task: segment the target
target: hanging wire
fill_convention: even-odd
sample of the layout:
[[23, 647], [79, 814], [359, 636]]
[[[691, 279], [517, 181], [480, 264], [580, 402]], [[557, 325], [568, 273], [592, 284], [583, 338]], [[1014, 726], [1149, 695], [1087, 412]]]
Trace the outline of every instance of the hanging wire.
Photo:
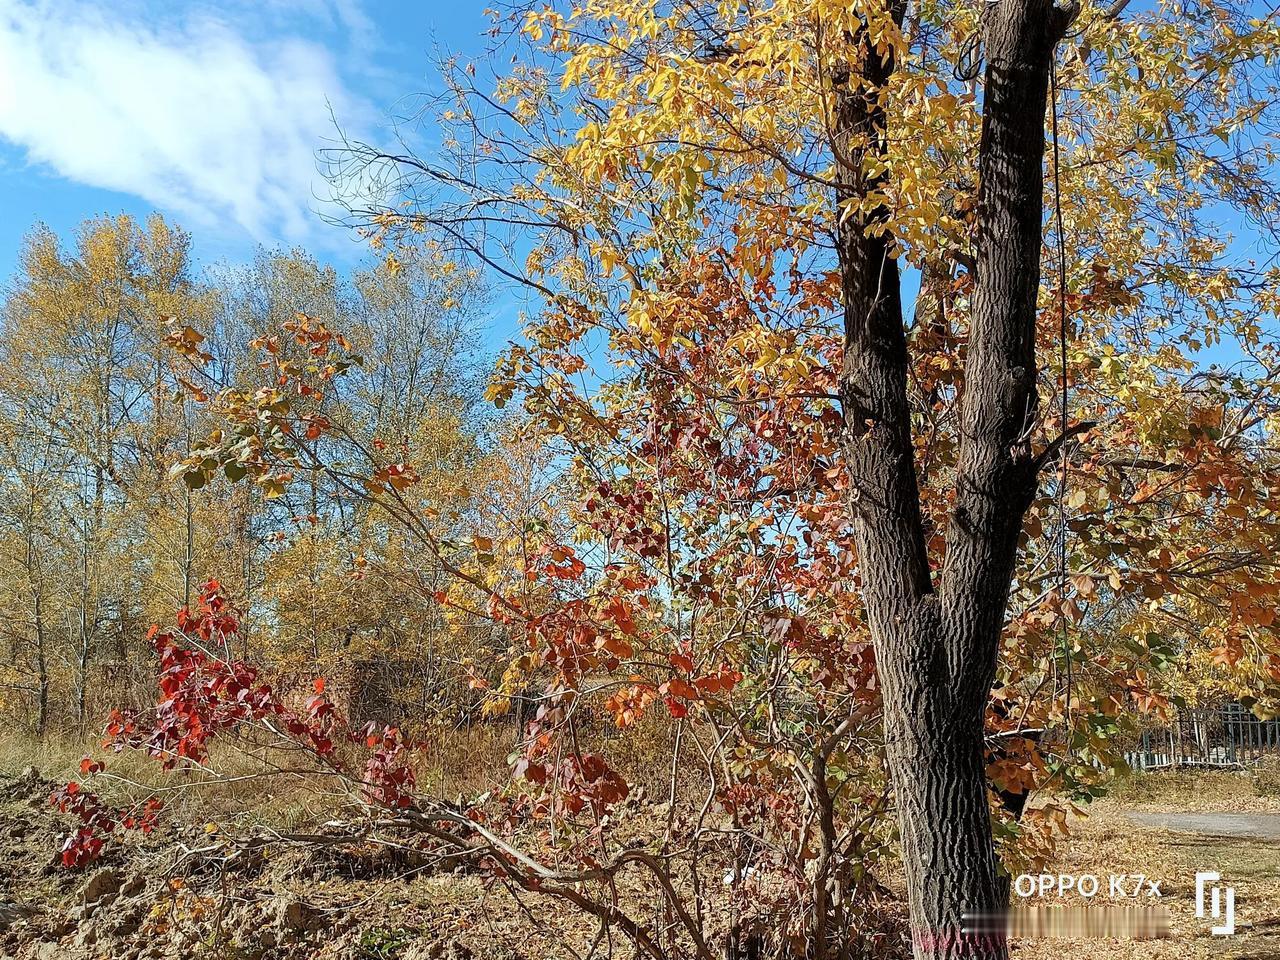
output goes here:
[[981, 72], [983, 60], [982, 50], [981, 27], [974, 30], [965, 40], [962, 45], [959, 58], [953, 69], [953, 74], [957, 80], [968, 83], [976, 80]]
[[1058, 575], [1059, 623], [1066, 675], [1065, 716], [1069, 734], [1072, 704], [1073, 668], [1065, 603], [1068, 574], [1066, 509], [1066, 491], [1068, 483], [1068, 374], [1067, 347], [1068, 329], [1067, 306], [1067, 267], [1061, 196], [1058, 88], [1055, 54], [1050, 66], [1050, 78], [1052, 133], [1052, 155], [1058, 267], [1059, 321], [1059, 362], [1061, 379], [1059, 398], [1059, 434], [1061, 438], [1059, 480], [1057, 489], [1059, 532], [1057, 547]]

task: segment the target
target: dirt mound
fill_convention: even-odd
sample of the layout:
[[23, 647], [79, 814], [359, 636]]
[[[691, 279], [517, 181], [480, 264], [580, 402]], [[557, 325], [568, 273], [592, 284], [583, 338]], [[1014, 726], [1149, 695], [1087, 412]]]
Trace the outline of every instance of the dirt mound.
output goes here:
[[[49, 796], [57, 786], [30, 769], [17, 779], [0, 779], [0, 958], [18, 960], [146, 960], [171, 956], [271, 960], [467, 960], [478, 952], [456, 934], [470, 925], [448, 901], [404, 895], [410, 884], [428, 877], [462, 880], [458, 864], [403, 846], [339, 842], [274, 850], [268, 846], [244, 848], [228, 843], [222, 848], [201, 829], [165, 823], [149, 837], [114, 836], [100, 859], [85, 870], [66, 869], [59, 861], [60, 846], [73, 821], [50, 807]], [[482, 954], [517, 958], [519, 951], [487, 949]]]

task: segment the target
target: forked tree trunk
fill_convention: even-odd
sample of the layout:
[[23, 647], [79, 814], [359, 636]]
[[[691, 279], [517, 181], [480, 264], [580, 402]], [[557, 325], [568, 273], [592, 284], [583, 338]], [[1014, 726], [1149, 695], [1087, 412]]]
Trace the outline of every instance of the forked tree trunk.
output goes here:
[[[837, 93], [836, 152], [841, 171], [838, 201], [855, 212], [844, 217], [838, 238], [845, 309], [845, 356], [840, 385], [846, 425], [845, 449], [865, 606], [876, 649], [884, 704], [888, 762], [897, 798], [916, 957], [1004, 960], [1008, 952], [1001, 936], [962, 933], [964, 913], [1001, 909], [1008, 897], [993, 848], [985, 772], [984, 720], [1024, 515], [1035, 494], [1038, 464], [1029, 439], [1037, 419], [1035, 326], [1042, 237], [1044, 134], [1049, 72], [1055, 45], [1076, 11], [1055, 8], [1050, 0], [1002, 0], [983, 5], [982, 36], [986, 57], [974, 287], [961, 414], [961, 438], [953, 513], [947, 530], [945, 559], [935, 584], [922, 523], [906, 387], [908, 360], [897, 265], [891, 244], [874, 229], [888, 211], [859, 209], [857, 201], [884, 185], [864, 172], [866, 158], [884, 152], [885, 116], [877, 93], [892, 74], [893, 61], [865, 46], [856, 73], [832, 78]], [[906, 6], [894, 0], [891, 12], [900, 25]]]

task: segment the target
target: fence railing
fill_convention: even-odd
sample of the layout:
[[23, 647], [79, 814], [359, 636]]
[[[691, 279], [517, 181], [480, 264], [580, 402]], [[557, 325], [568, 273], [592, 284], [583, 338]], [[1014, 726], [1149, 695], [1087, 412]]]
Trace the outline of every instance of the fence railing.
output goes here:
[[1172, 767], [1240, 767], [1254, 765], [1269, 755], [1280, 755], [1280, 720], [1261, 720], [1238, 704], [1229, 704], [1221, 707], [1186, 709], [1178, 712], [1167, 727], [1145, 730], [1139, 735], [1132, 750], [1126, 752], [1125, 759], [1133, 769], [1156, 769]]

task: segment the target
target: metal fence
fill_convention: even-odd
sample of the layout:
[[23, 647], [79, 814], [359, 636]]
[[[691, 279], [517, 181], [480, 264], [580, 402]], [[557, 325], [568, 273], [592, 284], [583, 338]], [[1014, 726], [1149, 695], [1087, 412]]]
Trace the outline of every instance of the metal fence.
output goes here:
[[1156, 769], [1172, 767], [1242, 767], [1256, 764], [1268, 755], [1280, 755], [1280, 720], [1261, 720], [1237, 703], [1219, 707], [1180, 710], [1168, 726], [1144, 731], [1138, 736], [1131, 751], [1126, 752], [1125, 759], [1133, 769]]

